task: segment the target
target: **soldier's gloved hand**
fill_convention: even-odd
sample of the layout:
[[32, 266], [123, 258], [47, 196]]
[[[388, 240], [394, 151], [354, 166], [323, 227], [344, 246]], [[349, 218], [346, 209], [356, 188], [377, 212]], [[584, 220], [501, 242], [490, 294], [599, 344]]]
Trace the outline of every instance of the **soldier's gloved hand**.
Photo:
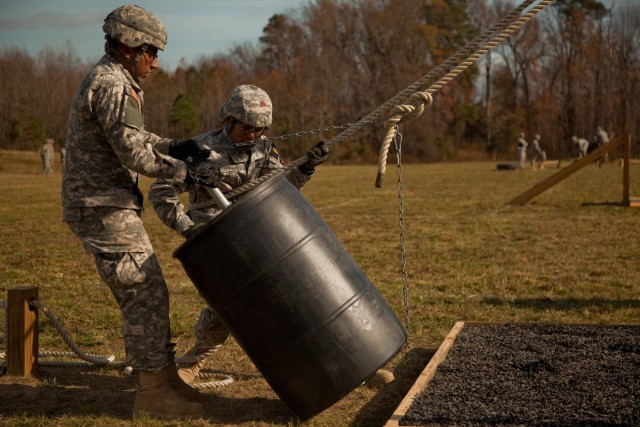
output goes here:
[[323, 141], [319, 141], [314, 148], [313, 148], [306, 153], [308, 161], [299, 167], [300, 171], [307, 175], [313, 174], [316, 166], [321, 164], [327, 160], [329, 152], [329, 147]]
[[217, 175], [218, 168], [215, 163], [206, 160], [201, 158], [196, 158], [186, 160], [187, 168], [187, 175], [184, 182], [191, 185], [198, 185], [212, 187], [218, 187], [220, 180], [218, 174]]
[[190, 157], [193, 159], [201, 158], [203, 159], [208, 157], [211, 150], [205, 145], [192, 139], [186, 139], [188, 140], [180, 141], [175, 140], [170, 143], [168, 152], [169, 156], [180, 160], [184, 160]]

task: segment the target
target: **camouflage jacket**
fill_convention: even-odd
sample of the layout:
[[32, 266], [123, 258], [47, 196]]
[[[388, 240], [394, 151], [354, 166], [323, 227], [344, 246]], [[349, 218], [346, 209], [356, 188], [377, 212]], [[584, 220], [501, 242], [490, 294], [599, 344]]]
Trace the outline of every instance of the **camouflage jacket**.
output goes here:
[[41, 158], [44, 160], [48, 160], [53, 159], [54, 155], [54, 149], [53, 145], [46, 143], [42, 146], [41, 151]]
[[[193, 138], [213, 149], [209, 158], [215, 164], [220, 182], [219, 188], [223, 193], [227, 193], [284, 165], [276, 148], [271, 142], [264, 138], [252, 145], [234, 146], [225, 128], [220, 128]], [[182, 234], [194, 224], [207, 223], [222, 211], [216, 205], [214, 200], [205, 189], [170, 180], [158, 179], [150, 186], [149, 199], [158, 215], [164, 224]], [[288, 173], [287, 178], [295, 187], [300, 188], [309, 181], [310, 176], [304, 174], [296, 168]], [[189, 192], [187, 211], [179, 197], [183, 192]]]
[[63, 173], [62, 190], [63, 220], [68, 221], [76, 219], [79, 209], [73, 208], [106, 206], [136, 209], [142, 209], [142, 195], [138, 187], [138, 173], [146, 176], [168, 178], [184, 181], [187, 169], [185, 163], [165, 155], [172, 140], [157, 136], [144, 129], [144, 102], [142, 90], [120, 63], [109, 55], [104, 55], [83, 80], [75, 95], [69, 116], [65, 165]]

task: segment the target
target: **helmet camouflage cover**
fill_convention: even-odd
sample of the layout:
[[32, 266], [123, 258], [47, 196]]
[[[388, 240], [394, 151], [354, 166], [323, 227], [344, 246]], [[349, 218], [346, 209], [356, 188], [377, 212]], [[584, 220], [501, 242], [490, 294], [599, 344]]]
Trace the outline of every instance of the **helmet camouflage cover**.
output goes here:
[[102, 29], [109, 36], [113, 39], [129, 47], [133, 48], [148, 44], [160, 50], [164, 50], [167, 42], [167, 35], [163, 24], [154, 14], [139, 6], [135, 5], [126, 5], [118, 8], [109, 13], [105, 19]]
[[272, 123], [272, 103], [270, 98], [264, 90], [254, 85], [241, 85], [233, 89], [219, 112], [219, 118], [223, 121], [230, 117], [240, 122], [256, 128], [269, 127]]

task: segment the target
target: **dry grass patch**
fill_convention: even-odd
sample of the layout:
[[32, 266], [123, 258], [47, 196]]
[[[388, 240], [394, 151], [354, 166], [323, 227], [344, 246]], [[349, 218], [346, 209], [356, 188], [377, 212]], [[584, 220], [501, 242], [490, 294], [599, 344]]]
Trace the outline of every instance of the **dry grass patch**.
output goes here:
[[[497, 172], [493, 163], [466, 163], [458, 164], [403, 165], [405, 227], [411, 328], [408, 345], [390, 364], [398, 380], [381, 390], [357, 389], [328, 410], [303, 424], [311, 427], [383, 425], [456, 321], [599, 323], [634, 323], [640, 316], [640, 245], [636, 233], [640, 226], [640, 210], [619, 206], [622, 196], [622, 170], [612, 164], [599, 168], [587, 167], [524, 206], [506, 209], [503, 204], [556, 171]], [[0, 288], [5, 295], [8, 288], [28, 283], [39, 286], [40, 299], [52, 309], [84, 352], [123, 357], [119, 312], [106, 286], [101, 283], [92, 261], [62, 221], [59, 200], [61, 175], [39, 176], [39, 159], [35, 153], [0, 152], [0, 196], [5, 202], [0, 208]], [[375, 166], [322, 166], [303, 192], [404, 323], [395, 172], [390, 166], [383, 189], [374, 188]], [[38, 377], [28, 379], [0, 376], [0, 424], [9, 426], [106, 425], [132, 425], [129, 419], [134, 388], [132, 379], [123, 377], [120, 369], [44, 367]], [[174, 425], [295, 426], [295, 417], [271, 390], [236, 343], [231, 340], [206, 367], [231, 374], [237, 380], [232, 385], [207, 392], [207, 419]], [[178, 234], [162, 225], [148, 205], [143, 217], [170, 287], [173, 330], [181, 352], [193, 342], [192, 328], [203, 304], [172, 252], [183, 242]], [[42, 316], [41, 350], [68, 350], [49, 322]], [[640, 168], [632, 168], [631, 183], [640, 195]], [[134, 425], [163, 425], [149, 420]], [[151, 180], [142, 179], [144, 193]]]

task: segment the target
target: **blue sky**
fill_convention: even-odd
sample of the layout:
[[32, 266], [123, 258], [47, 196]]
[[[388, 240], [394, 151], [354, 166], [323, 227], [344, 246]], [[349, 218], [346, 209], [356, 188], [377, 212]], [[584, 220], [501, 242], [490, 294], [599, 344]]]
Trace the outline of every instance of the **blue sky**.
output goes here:
[[153, 12], [163, 21], [168, 33], [168, 46], [160, 56], [160, 66], [172, 72], [183, 58], [189, 63], [193, 63], [203, 55], [210, 56], [216, 53], [225, 53], [236, 44], [256, 43], [270, 17], [274, 14], [297, 10], [309, 2], [302, 0], [114, 0], [0, 0], [0, 47], [13, 45], [24, 48], [33, 56], [46, 46], [62, 50], [69, 40], [82, 61], [95, 61], [103, 54], [104, 37], [101, 28], [105, 16], [112, 10], [124, 4], [137, 4]]

